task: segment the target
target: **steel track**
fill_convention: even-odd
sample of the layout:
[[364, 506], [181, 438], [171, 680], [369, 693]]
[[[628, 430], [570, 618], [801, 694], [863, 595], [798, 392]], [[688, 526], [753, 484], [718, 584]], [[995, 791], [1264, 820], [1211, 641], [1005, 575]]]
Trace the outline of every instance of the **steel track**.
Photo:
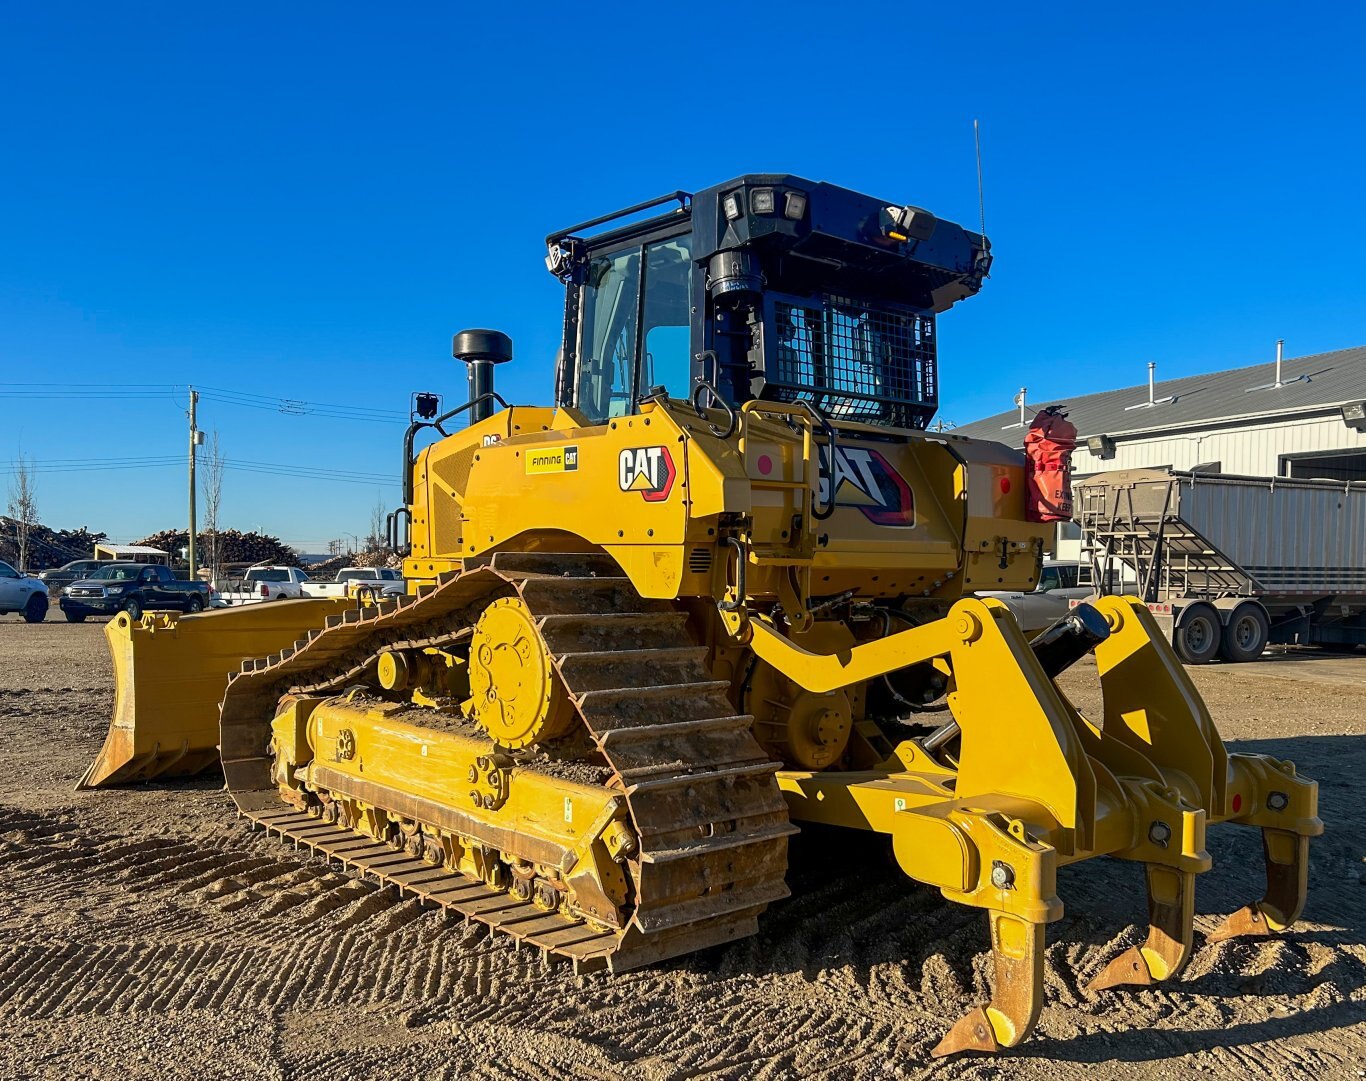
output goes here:
[[[766, 905], [789, 894], [785, 883], [787, 839], [794, 831], [767, 756], [751, 735], [752, 717], [736, 715], [725, 682], [711, 679], [704, 648], [693, 643], [684, 615], [667, 602], [642, 599], [610, 558], [595, 555], [516, 553], [495, 555], [487, 565], [444, 577], [418, 595], [350, 611], [280, 653], [246, 662], [229, 683], [221, 712], [221, 751], [229, 789], [241, 813], [264, 828], [353, 868], [572, 962], [579, 971], [605, 967], [620, 971], [751, 935]], [[623, 930], [605, 930], [552, 913], [458, 872], [428, 864], [358, 833], [320, 821], [283, 804], [271, 778], [270, 725], [281, 695], [337, 693], [366, 676], [380, 651], [440, 644], [465, 634], [488, 601], [516, 593], [531, 610], [583, 724], [613, 772], [608, 786], [624, 792], [641, 845], [628, 865], [633, 905]]]

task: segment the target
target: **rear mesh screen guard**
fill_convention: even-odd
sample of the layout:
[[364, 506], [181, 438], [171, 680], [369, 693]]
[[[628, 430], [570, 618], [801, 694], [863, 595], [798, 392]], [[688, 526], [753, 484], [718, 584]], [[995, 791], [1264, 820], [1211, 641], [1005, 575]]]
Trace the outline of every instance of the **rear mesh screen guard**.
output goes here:
[[936, 353], [933, 315], [885, 304], [872, 304], [834, 295], [823, 295], [819, 308], [806, 301], [770, 297], [774, 347], [769, 353], [764, 396], [786, 402], [807, 400], [833, 418], [890, 426], [926, 429], [937, 407]]

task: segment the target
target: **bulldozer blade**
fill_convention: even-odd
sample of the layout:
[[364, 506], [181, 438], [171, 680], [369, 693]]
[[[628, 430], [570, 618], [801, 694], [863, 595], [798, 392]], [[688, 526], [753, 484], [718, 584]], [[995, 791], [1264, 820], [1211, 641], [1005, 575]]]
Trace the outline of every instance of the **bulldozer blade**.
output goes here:
[[1308, 863], [1308, 837], [1284, 830], [1264, 828], [1262, 832], [1266, 866], [1267, 888], [1262, 900], [1243, 907], [1228, 916], [1218, 928], [1207, 937], [1207, 942], [1216, 943], [1239, 937], [1268, 937], [1285, 930], [1299, 918], [1306, 900]]
[[1193, 944], [1194, 874], [1167, 867], [1149, 864], [1147, 868], [1149, 923], [1148, 939], [1140, 946], [1134, 946], [1110, 962], [1088, 985], [1087, 991], [1091, 993], [1123, 986], [1149, 986], [1178, 976], [1189, 960]]
[[328, 615], [341, 612], [353, 602], [326, 599], [310, 599], [249, 605], [188, 616], [169, 613], [146, 615], [136, 622], [122, 613], [104, 627], [115, 672], [116, 696], [110, 728], [102, 748], [76, 787], [80, 789], [117, 785], [159, 777], [191, 776], [218, 763], [219, 707], [230, 675], [239, 670], [244, 660], [278, 652], [323, 625]]

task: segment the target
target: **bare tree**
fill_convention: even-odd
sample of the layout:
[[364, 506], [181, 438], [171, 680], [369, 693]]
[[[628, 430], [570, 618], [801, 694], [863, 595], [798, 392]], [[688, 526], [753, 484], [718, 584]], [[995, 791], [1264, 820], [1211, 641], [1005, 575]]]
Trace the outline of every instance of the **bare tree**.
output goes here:
[[13, 523], [20, 572], [28, 570], [29, 554], [29, 541], [32, 530], [38, 523], [36, 495], [36, 469], [31, 459], [26, 459], [21, 452], [17, 460], [12, 463], [12, 477], [10, 482], [7, 512]]
[[370, 518], [370, 533], [366, 541], [366, 550], [370, 552], [378, 552], [383, 550], [387, 547], [386, 528], [387, 513], [382, 496], [378, 496], [374, 507], [372, 508]]
[[222, 487], [225, 460], [222, 453], [219, 431], [214, 428], [204, 450], [201, 467], [202, 485], [205, 509], [204, 530], [208, 535], [208, 550], [211, 579], [217, 580], [221, 572], [219, 542], [219, 513], [221, 505]]

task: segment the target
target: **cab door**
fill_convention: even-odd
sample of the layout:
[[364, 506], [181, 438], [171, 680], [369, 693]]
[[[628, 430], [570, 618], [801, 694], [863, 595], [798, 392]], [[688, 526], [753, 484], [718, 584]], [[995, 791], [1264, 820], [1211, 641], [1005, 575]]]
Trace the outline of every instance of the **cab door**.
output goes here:
[[0, 611], [8, 611], [17, 610], [22, 607], [19, 590], [20, 576], [9, 564], [0, 561]]
[[165, 608], [167, 600], [166, 591], [162, 583], [160, 573], [161, 568], [154, 566], [148, 566], [141, 571], [139, 577], [139, 587], [144, 596], [144, 609]]

